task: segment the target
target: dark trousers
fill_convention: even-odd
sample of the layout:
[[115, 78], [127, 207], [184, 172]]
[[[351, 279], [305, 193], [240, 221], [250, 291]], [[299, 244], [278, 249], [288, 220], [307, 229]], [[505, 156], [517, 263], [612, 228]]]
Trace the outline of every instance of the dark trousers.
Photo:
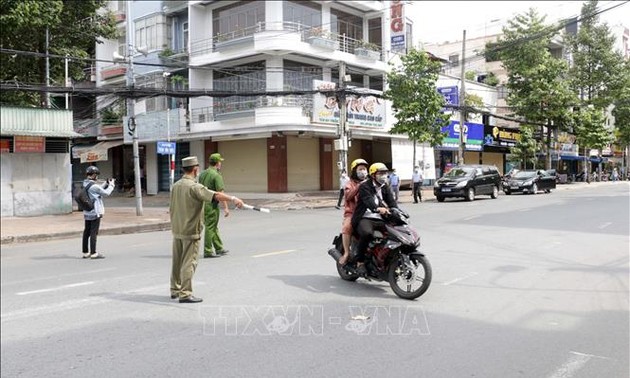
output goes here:
[[96, 246], [98, 231], [99, 231], [101, 218], [93, 220], [85, 220], [85, 224], [83, 234], [82, 245], [82, 249], [83, 253], [88, 253], [88, 238], [89, 240], [90, 248], [89, 250], [91, 254], [97, 253]]
[[337, 207], [340, 207], [341, 205], [342, 200], [344, 197], [344, 190], [343, 188], [339, 190], [339, 196], [338, 198]]
[[357, 255], [353, 257], [353, 261], [363, 261], [365, 253], [372, 238], [375, 229], [378, 229], [383, 227], [384, 222], [377, 220], [370, 219], [364, 218], [359, 223], [357, 227], [356, 232], [359, 236], [359, 240], [356, 249]]
[[421, 202], [422, 200], [422, 194], [421, 187], [422, 183], [420, 182], [414, 182], [413, 185], [413, 193], [414, 203], [418, 203], [418, 197]]

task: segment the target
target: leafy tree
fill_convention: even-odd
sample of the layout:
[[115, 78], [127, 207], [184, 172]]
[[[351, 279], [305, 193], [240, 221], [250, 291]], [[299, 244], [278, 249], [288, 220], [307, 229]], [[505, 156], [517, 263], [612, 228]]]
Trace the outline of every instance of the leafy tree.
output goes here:
[[[384, 97], [391, 101], [394, 114], [396, 118], [396, 123], [389, 133], [398, 134], [407, 134], [409, 139], [415, 142], [423, 143], [427, 142], [433, 147], [440, 145], [445, 135], [442, 131], [443, 127], [448, 125], [450, 117], [442, 112], [444, 105], [444, 100], [437, 90], [436, 84], [441, 67], [439, 63], [430, 59], [429, 55], [424, 51], [412, 49], [409, 53], [401, 57], [402, 65], [393, 69], [387, 75], [388, 89], [384, 92]], [[414, 162], [416, 161], [415, 148], [414, 149]]]
[[617, 92], [618, 94], [614, 102], [614, 107], [612, 114], [615, 118], [615, 124], [617, 143], [622, 146], [630, 146], [630, 61], [626, 61], [622, 67], [621, 73], [617, 85], [619, 89]]
[[[86, 58], [93, 56], [96, 43], [101, 43], [100, 38], [107, 39], [117, 38], [116, 20], [110, 12], [97, 11], [106, 4], [106, 0], [0, 0], [0, 23], [4, 31], [0, 35], [0, 44], [3, 48], [42, 53], [46, 52], [46, 29], [49, 33], [49, 54]], [[46, 80], [45, 58], [18, 54], [0, 54], [0, 80], [22, 83], [45, 85]], [[0, 95], [0, 102], [17, 105], [40, 105], [44, 97], [43, 92], [39, 98], [36, 93], [26, 92], [3, 91]], [[52, 85], [64, 85], [65, 78], [64, 67], [64, 59], [50, 58], [50, 76]], [[69, 61], [69, 76], [80, 81], [85, 77], [83, 70], [88, 64], [82, 61]]]
[[464, 105], [466, 109], [465, 116], [466, 122], [470, 121], [470, 116], [475, 114], [479, 114], [481, 109], [485, 107], [482, 97], [476, 94], [466, 93], [464, 99]]
[[476, 79], [476, 75], [477, 76], [475, 71], [466, 71], [465, 74], [465, 79], [470, 81], [474, 81]]
[[[612, 142], [613, 137], [609, 130], [605, 128], [605, 118], [604, 111], [590, 105], [575, 114], [576, 121], [574, 127], [574, 132], [577, 144], [584, 149], [584, 156], [588, 158], [588, 149], [598, 149], [601, 155], [601, 150], [607, 145]], [[585, 164], [585, 171], [588, 175], [588, 168], [589, 164]]]
[[[569, 110], [571, 105], [576, 103], [575, 95], [570, 89], [565, 79], [568, 67], [566, 62], [552, 56], [549, 47], [553, 33], [552, 29], [544, 23], [545, 18], [540, 16], [534, 9], [530, 9], [527, 13], [518, 15], [503, 28], [503, 36], [491, 47], [495, 50], [486, 55], [499, 56], [508, 72], [508, 79], [507, 86], [509, 90], [508, 103], [513, 109], [514, 113], [532, 123], [543, 124], [547, 125], [547, 151], [550, 151], [551, 141], [551, 128], [559, 128], [566, 129], [570, 123], [572, 115]], [[551, 165], [551, 154], [547, 153], [545, 165], [548, 170]]]
[[523, 169], [527, 169], [530, 163], [534, 169], [537, 159], [536, 154], [539, 148], [539, 144], [534, 137], [534, 126], [528, 125], [524, 125], [520, 128], [521, 136], [514, 147], [511, 147], [509, 160], [518, 164]]

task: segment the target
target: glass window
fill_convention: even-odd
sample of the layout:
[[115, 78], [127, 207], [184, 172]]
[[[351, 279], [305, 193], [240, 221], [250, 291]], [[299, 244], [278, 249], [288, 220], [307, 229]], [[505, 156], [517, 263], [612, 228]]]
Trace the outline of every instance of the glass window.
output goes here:
[[135, 21], [135, 47], [145, 47], [151, 50], [159, 49], [165, 46], [170, 46], [170, 24], [167, 23], [167, 19], [162, 13], [139, 20]]
[[183, 22], [182, 24], [182, 28], [183, 42], [182, 49], [183, 51], [187, 51], [188, 50], [189, 34], [189, 29], [188, 22]]
[[382, 31], [381, 18], [376, 18], [368, 20], [368, 42], [376, 44], [379, 46], [382, 46]]
[[320, 26], [322, 17], [321, 13], [321, 5], [308, 1], [283, 1], [283, 20], [286, 22], [292, 22], [296, 24], [309, 26], [311, 27]]
[[307, 64], [288, 60], [283, 60], [284, 72], [284, 90], [309, 90], [313, 89], [313, 80], [322, 80], [323, 76], [323, 71], [322, 67]]
[[228, 34], [237, 31], [243, 31], [238, 36], [254, 34], [255, 26], [265, 22], [265, 1], [241, 1], [239, 2], [213, 10], [213, 32], [214, 36], [221, 34]]
[[344, 35], [349, 38], [359, 40], [363, 40], [363, 21], [361, 17], [349, 14], [336, 9], [331, 9], [331, 32], [336, 33], [340, 35]]
[[[223, 69], [215, 69], [213, 72], [214, 77], [213, 82], [213, 89], [221, 91], [249, 92], [264, 91], [266, 88], [266, 82], [265, 61], [260, 61]], [[257, 100], [257, 96], [234, 96], [236, 97], [220, 98], [214, 98], [214, 114], [221, 114], [240, 111], [250, 110], [254, 108], [254, 104]]]

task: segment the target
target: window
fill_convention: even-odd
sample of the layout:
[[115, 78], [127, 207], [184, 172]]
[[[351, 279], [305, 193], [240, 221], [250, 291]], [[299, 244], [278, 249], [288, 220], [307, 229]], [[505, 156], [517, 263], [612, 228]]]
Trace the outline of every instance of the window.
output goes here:
[[322, 67], [307, 64], [288, 60], [283, 60], [284, 70], [284, 90], [309, 90], [313, 89], [313, 80], [322, 80], [323, 76], [323, 71]]
[[368, 20], [368, 41], [382, 47], [382, 31], [381, 18], [376, 18]]
[[459, 64], [459, 54], [451, 54], [453, 55], [449, 55], [449, 61], [452, 66], [458, 66]]
[[322, 14], [321, 9], [321, 5], [308, 1], [297, 1], [292, 0], [283, 2], [283, 20], [286, 22], [290, 22], [301, 25], [313, 27], [321, 25]]
[[[166, 80], [161, 73], [155, 73], [144, 76], [138, 77], [136, 80], [136, 86], [139, 88], [162, 88], [162, 89], [166, 87]], [[166, 108], [166, 101], [167, 101], [165, 96], [160, 96], [156, 97], [150, 97], [146, 99], [146, 111], [151, 112], [165, 110]]]
[[407, 23], [405, 32], [406, 34], [405, 39], [406, 37], [406, 47], [407, 51], [410, 51], [413, 47], [413, 26], [411, 23]]
[[331, 9], [331, 32], [336, 33], [340, 35], [344, 35], [349, 38], [357, 40], [363, 40], [363, 21], [361, 17], [349, 14], [336, 9]]
[[182, 33], [183, 39], [182, 50], [184, 51], [188, 51], [189, 33], [189, 25], [187, 21], [182, 23]]
[[244, 35], [249, 35], [254, 33], [256, 24], [265, 22], [265, 1], [242, 1], [213, 10], [213, 30], [214, 36], [221, 34], [226, 34], [238, 31], [242, 31]]
[[45, 137], [45, 153], [69, 153], [69, 143], [67, 139], [61, 138], [55, 138]]
[[383, 76], [379, 75], [380, 76], [370, 76], [369, 79], [369, 89], [381, 91], [383, 91]]
[[156, 50], [161, 48], [164, 46], [170, 46], [171, 33], [170, 32], [170, 24], [167, 23], [167, 18], [162, 14], [157, 14], [140, 20], [135, 21], [135, 47], [145, 47], [151, 50]]

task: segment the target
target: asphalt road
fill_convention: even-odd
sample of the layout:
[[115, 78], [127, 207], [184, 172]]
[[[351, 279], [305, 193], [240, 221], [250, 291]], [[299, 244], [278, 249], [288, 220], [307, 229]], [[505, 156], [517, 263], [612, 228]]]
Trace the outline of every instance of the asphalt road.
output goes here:
[[397, 298], [385, 282], [344, 282], [337, 277], [333, 260], [325, 253], [341, 224], [341, 212], [334, 209], [274, 212], [269, 214], [242, 211], [221, 220], [222, 236], [231, 255], [222, 258], [201, 260], [194, 280], [195, 294], [205, 300], [200, 304], [180, 304], [169, 298], [170, 234], [165, 232], [100, 237], [99, 247], [108, 256], [105, 260], [80, 260], [80, 239], [3, 246], [1, 256], [1, 377], [279, 377], [371, 376], [474, 377], [629, 377], [629, 185], [622, 183], [547, 194], [501, 196], [496, 200], [481, 198], [471, 203], [457, 200], [407, 205], [433, 267], [433, 283], [425, 295], [411, 302]]

